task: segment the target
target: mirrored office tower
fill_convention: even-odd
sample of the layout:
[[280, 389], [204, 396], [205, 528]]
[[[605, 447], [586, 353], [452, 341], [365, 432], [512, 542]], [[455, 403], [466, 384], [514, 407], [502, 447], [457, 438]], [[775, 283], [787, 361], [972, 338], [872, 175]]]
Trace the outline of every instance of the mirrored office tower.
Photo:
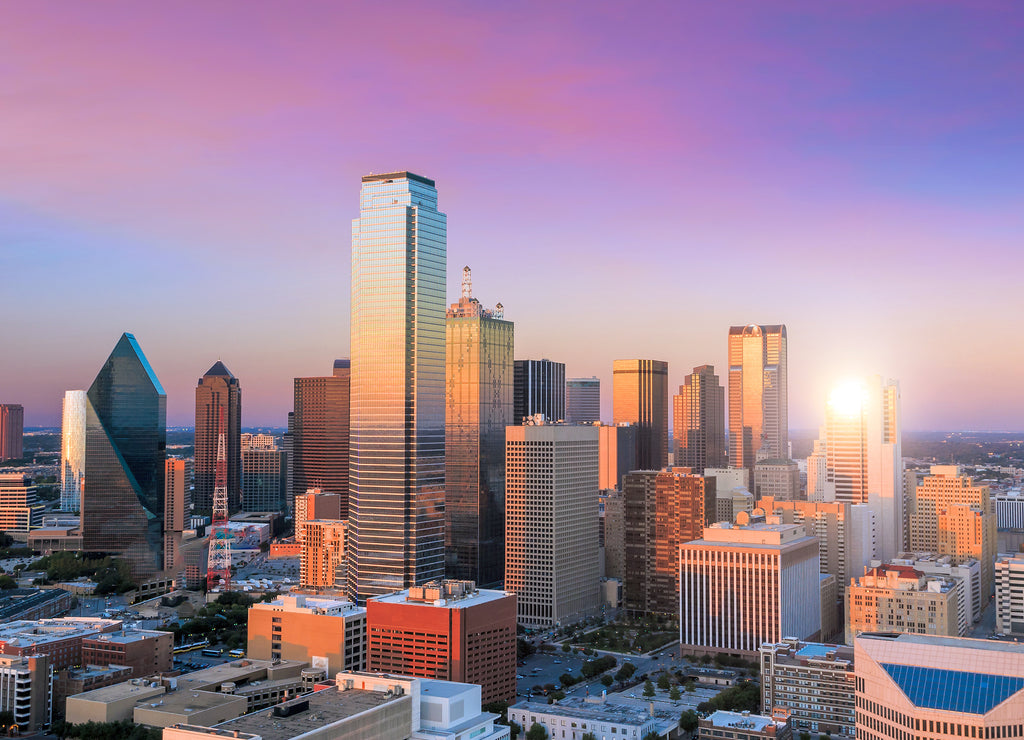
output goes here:
[[61, 487], [60, 510], [66, 512], [76, 512], [80, 510], [80, 503], [85, 477], [85, 464], [87, 401], [86, 390], [68, 390], [63, 400], [62, 419], [61, 477]]
[[501, 303], [494, 310], [484, 309], [472, 294], [470, 267], [463, 270], [462, 295], [459, 302], [451, 304], [447, 314], [446, 410], [446, 570], [448, 578], [474, 581], [484, 587], [499, 584], [504, 576], [505, 476], [505, 427], [511, 423], [512, 413], [514, 326], [504, 319]]
[[752, 482], [754, 465], [760, 459], [788, 459], [788, 339], [785, 325], [752, 325], [730, 327], [728, 345], [729, 466], [733, 468], [747, 468]]
[[85, 487], [81, 503], [81, 525], [84, 551], [109, 553], [128, 560], [134, 577], [146, 577], [162, 568], [162, 528], [164, 520], [164, 476], [166, 433], [166, 394], [133, 335], [124, 333], [87, 392]]
[[350, 524], [350, 593], [360, 601], [444, 576], [445, 315], [446, 215], [437, 211], [437, 192], [433, 181], [407, 171], [362, 177], [359, 218], [353, 221], [352, 254], [350, 472], [349, 520]]

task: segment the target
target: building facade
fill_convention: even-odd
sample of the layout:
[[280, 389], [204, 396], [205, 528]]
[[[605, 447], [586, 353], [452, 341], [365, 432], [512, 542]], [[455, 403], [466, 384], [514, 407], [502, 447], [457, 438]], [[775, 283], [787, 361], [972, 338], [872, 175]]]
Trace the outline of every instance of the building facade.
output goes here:
[[268, 512], [281, 511], [285, 506], [285, 482], [287, 463], [283, 450], [277, 447], [272, 436], [243, 434], [241, 441], [241, 508], [248, 512]]
[[581, 740], [588, 735], [604, 740], [622, 737], [640, 739], [660, 729], [658, 719], [645, 709], [619, 704], [583, 700], [578, 697], [570, 697], [553, 704], [530, 701], [519, 702], [509, 707], [508, 714], [509, 720], [522, 727], [524, 733], [529, 732], [535, 723], [546, 730], [545, 737], [569, 740]]
[[637, 451], [636, 468], [643, 470], [659, 470], [668, 466], [668, 363], [656, 360], [629, 359], [613, 361], [613, 424], [635, 424], [637, 437]]
[[188, 527], [190, 512], [190, 504], [192, 460], [181, 458], [169, 458], [165, 460], [164, 484], [165, 488], [164, 505], [164, 570], [179, 570], [184, 567], [182, 548], [183, 533]]
[[21, 459], [23, 455], [23, 436], [24, 410], [22, 404], [0, 404], [0, 462], [8, 460]]
[[85, 390], [70, 390], [65, 392], [62, 407], [61, 470], [61, 488], [60, 509], [65, 512], [76, 512], [80, 510], [81, 497], [85, 478], [86, 406], [87, 399]]
[[41, 526], [45, 506], [36, 499], [36, 488], [29, 477], [19, 473], [0, 473], [0, 531], [9, 532], [26, 533]]
[[526, 417], [542, 414], [549, 421], [565, 420], [565, 364], [541, 358], [541, 360], [514, 360], [513, 397], [513, 425], [521, 424]]
[[730, 327], [728, 340], [729, 384], [729, 466], [736, 468], [745, 468], [752, 472], [757, 459], [789, 458], [788, 443], [788, 339], [785, 325], [751, 325]]
[[349, 533], [352, 550], [350, 557], [350, 592], [361, 600], [444, 576], [445, 311], [446, 215], [437, 210], [437, 191], [432, 180], [407, 172], [364, 176], [360, 197], [360, 218], [353, 221], [352, 254], [351, 346], [352, 354]]
[[348, 526], [348, 520], [335, 520], [307, 519], [303, 525], [303, 537], [300, 560], [300, 585], [306, 588], [323, 589], [347, 589], [347, 565], [346, 538]]
[[600, 421], [600, 380], [596, 377], [589, 378], [574, 378], [566, 380], [566, 415], [565, 419], [567, 423], [592, 423]]
[[506, 558], [505, 589], [516, 594], [520, 623], [547, 627], [595, 614], [599, 608], [598, 481], [598, 431], [596, 427], [581, 425], [540, 424], [507, 427], [506, 432]]
[[164, 477], [166, 438], [166, 395], [134, 336], [126, 333], [121, 337], [87, 392], [86, 485], [81, 502], [81, 526], [84, 549], [90, 552], [103, 552], [126, 558], [135, 577], [153, 575], [163, 567]]
[[688, 467], [698, 474], [703, 474], [706, 469], [726, 466], [725, 427], [725, 391], [712, 365], [702, 365], [694, 368], [691, 374], [687, 375], [683, 385], [679, 386], [678, 395], [673, 396], [673, 429], [675, 449], [674, 465]]
[[623, 476], [630, 471], [637, 469], [636, 461], [637, 445], [637, 426], [632, 424], [602, 425], [597, 426], [599, 433], [599, 486], [602, 490], [621, 489]]
[[714, 510], [713, 492], [709, 502], [706, 485], [713, 489], [713, 483], [700, 476], [691, 474], [689, 468], [674, 468], [670, 471], [634, 471], [623, 478], [622, 496], [623, 500], [624, 559], [621, 577], [623, 581], [623, 607], [630, 612], [675, 615], [679, 606], [679, 548], [683, 543], [700, 539], [708, 523], [707, 510]]
[[291, 660], [320, 665], [325, 662], [328, 676], [342, 670], [364, 670], [366, 666], [366, 609], [340, 599], [303, 595], [285, 595], [267, 603], [255, 603], [248, 611], [248, 633], [247, 656], [259, 660]]
[[813, 640], [821, 629], [819, 569], [817, 539], [806, 535], [803, 526], [781, 524], [775, 519], [769, 522], [740, 526], [718, 525], [706, 528], [701, 539], [680, 546], [680, 639], [682, 651], [694, 653], [718, 652], [754, 656], [763, 642], [779, 642], [786, 636]]
[[1024, 636], [1024, 556], [1000, 555], [995, 562], [996, 631], [1007, 635]]
[[964, 605], [967, 601], [963, 581], [936, 576], [928, 576], [908, 566], [887, 564], [867, 570], [863, 576], [851, 582], [847, 590], [846, 642], [851, 645], [854, 637], [862, 632], [904, 632], [938, 636], [964, 636], [969, 625], [965, 620]]
[[473, 683], [482, 686], [482, 702], [512, 701], [516, 694], [516, 596], [502, 591], [481, 590], [471, 581], [438, 581], [367, 600], [368, 671]]
[[968, 738], [1003, 738], [1024, 736], [1024, 647], [1016, 643], [908, 634], [876, 633], [860, 635], [855, 641], [856, 703], [856, 737], [860, 740], [918, 739], [949, 740]]
[[294, 502], [294, 497], [312, 488], [339, 495], [341, 499], [340, 519], [348, 517], [350, 478], [350, 432], [351, 362], [347, 359], [335, 360], [332, 375], [321, 377], [304, 377], [294, 379], [294, 410], [291, 419], [291, 450], [287, 460], [292, 502], [286, 501], [290, 509]]
[[801, 499], [801, 488], [799, 467], [795, 461], [786, 459], [767, 459], [756, 462], [754, 469], [754, 488], [753, 493], [756, 499], [771, 497], [779, 501]]
[[53, 715], [53, 670], [46, 656], [39, 655], [28, 657], [0, 656], [0, 711], [8, 711], [12, 713], [18, 732], [9, 734], [19, 734], [40, 731], [49, 726]]
[[994, 579], [993, 564], [996, 555], [997, 523], [988, 485], [974, 485], [972, 478], [962, 474], [960, 466], [935, 465], [916, 488], [911, 504], [909, 540], [909, 549], [916, 552], [929, 552], [951, 556], [958, 562], [971, 558], [977, 559], [981, 565], [981, 595], [983, 604], [987, 604], [991, 597]]
[[241, 464], [240, 440], [241, 430], [241, 394], [239, 380], [218, 360], [197, 383], [195, 397], [195, 443], [193, 504], [197, 513], [212, 514], [219, 439], [220, 435], [224, 434], [228, 503], [230, 513], [240, 510], [241, 492], [240, 482]]
[[500, 583], [504, 574], [505, 467], [504, 462], [504, 430], [512, 421], [514, 326], [503, 319], [502, 309], [486, 310], [472, 294], [470, 267], [465, 267], [461, 300], [451, 305], [447, 314], [446, 401], [445, 426], [445, 504], [446, 572], [449, 578], [472, 581], [488, 586]]

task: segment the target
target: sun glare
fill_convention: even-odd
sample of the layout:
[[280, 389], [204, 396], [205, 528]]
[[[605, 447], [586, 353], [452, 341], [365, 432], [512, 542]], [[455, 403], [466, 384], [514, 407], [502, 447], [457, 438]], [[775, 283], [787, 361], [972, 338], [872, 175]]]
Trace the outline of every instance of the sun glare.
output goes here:
[[836, 387], [830, 395], [829, 404], [836, 413], [845, 416], [852, 416], [859, 415], [867, 398], [866, 388], [861, 381], [847, 381]]

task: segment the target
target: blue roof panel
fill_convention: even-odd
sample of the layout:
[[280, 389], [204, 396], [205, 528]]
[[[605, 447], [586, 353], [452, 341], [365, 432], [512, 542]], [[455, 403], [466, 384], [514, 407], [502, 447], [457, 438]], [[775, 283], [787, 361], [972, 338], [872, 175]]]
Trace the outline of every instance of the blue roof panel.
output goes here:
[[983, 715], [1016, 693], [1024, 688], [1024, 678], [883, 663], [883, 667], [912, 703], [919, 707]]

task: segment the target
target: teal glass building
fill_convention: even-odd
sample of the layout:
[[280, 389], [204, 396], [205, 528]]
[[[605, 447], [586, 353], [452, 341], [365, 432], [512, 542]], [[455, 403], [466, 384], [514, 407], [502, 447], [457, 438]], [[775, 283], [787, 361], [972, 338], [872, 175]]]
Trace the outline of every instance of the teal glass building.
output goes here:
[[359, 218], [353, 221], [352, 252], [349, 543], [349, 592], [360, 601], [444, 576], [445, 438], [445, 330], [446, 215], [438, 211], [435, 181], [405, 171], [362, 177]]
[[125, 333], [121, 337], [87, 392], [86, 419], [85, 481], [81, 499], [81, 525], [84, 551], [111, 554], [127, 560], [135, 578], [150, 576], [162, 569], [165, 452], [166, 442], [166, 394], [133, 335]]

